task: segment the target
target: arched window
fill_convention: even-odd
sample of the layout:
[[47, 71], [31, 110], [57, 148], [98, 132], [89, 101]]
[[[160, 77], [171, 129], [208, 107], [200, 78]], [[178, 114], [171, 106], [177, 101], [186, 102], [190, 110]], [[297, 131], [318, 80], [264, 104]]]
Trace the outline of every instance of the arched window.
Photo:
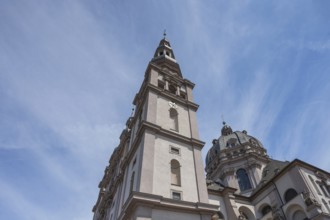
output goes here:
[[298, 193], [293, 189], [292, 188], [288, 189], [285, 193], [284, 198], [286, 202], [288, 202], [294, 198]]
[[130, 185], [130, 192], [133, 191], [134, 186], [134, 182], [135, 172], [133, 172], [131, 176]]
[[170, 121], [170, 129], [177, 131], [178, 131], [178, 113], [176, 109], [172, 108], [171, 107], [169, 111]]
[[171, 159], [171, 183], [172, 185], [176, 185], [180, 186], [181, 184], [181, 178], [180, 167], [180, 163], [178, 161], [173, 159], [172, 161]]
[[241, 192], [245, 191], [252, 188], [248, 175], [245, 169], [240, 169], [238, 170], [237, 170], [236, 174], [238, 181], [238, 182], [240, 189]]
[[273, 210], [271, 208], [269, 205], [266, 205], [266, 206], [262, 208], [261, 212], [263, 216], [264, 216]]

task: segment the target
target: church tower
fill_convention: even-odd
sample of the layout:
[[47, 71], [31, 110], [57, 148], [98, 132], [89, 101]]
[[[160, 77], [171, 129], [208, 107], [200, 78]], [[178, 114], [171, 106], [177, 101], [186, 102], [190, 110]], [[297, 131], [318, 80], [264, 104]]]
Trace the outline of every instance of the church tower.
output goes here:
[[134, 99], [135, 110], [133, 115], [127, 120], [126, 127], [120, 137], [120, 144], [114, 151], [106, 168], [104, 176], [99, 185], [100, 193], [96, 204], [93, 209], [94, 213], [94, 219], [174, 219], [208, 219], [217, 210], [218, 206], [209, 204], [201, 154], [204, 143], [199, 138], [196, 116], [198, 106], [194, 101], [192, 93], [194, 85], [191, 81], [183, 78], [179, 65], [176, 60], [169, 41], [164, 36], [156, 50], [154, 55], [147, 67], [141, 87]]

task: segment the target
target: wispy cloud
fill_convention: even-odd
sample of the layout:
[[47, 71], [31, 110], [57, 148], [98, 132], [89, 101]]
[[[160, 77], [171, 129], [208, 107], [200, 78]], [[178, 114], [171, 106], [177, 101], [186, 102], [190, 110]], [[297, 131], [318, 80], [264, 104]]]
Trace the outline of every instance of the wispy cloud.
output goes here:
[[[32, 203], [30, 199], [23, 197], [21, 192], [18, 191], [9, 184], [3, 181], [0, 181], [1, 192], [0, 195], [1, 200], [0, 204], [1, 204], [0, 208], [1, 212], [0, 217], [2, 216], [3, 219], [7, 219], [10, 215], [14, 218], [25, 220], [23, 219], [34, 219], [39, 220], [50, 219], [54, 219], [54, 218], [37, 205]], [[8, 208], [8, 210], [2, 209], [4, 208]]]
[[[23, 2], [11, 1], [2, 4], [0, 24], [0, 130], [0, 198], [8, 201], [0, 215], [15, 214], [14, 219], [48, 219], [48, 213], [55, 213], [53, 219], [91, 219], [91, 209], [97, 197], [97, 186], [112, 151], [118, 144], [118, 137], [131, 110], [133, 98], [143, 79], [145, 70], [165, 27], [185, 77], [196, 83], [194, 94], [200, 107], [198, 115], [201, 138], [207, 142], [204, 153], [208, 150], [211, 140], [218, 137], [221, 129], [221, 113], [234, 130], [247, 130], [250, 134], [260, 138], [272, 157], [279, 159], [291, 159], [299, 157], [326, 169], [330, 168], [324, 137], [329, 129], [329, 69], [329, 43], [327, 31], [328, 14], [316, 2], [303, 4], [296, 2], [280, 1], [269, 3], [247, 1], [239, 2], [214, 1], [206, 4], [197, 1], [181, 2], [173, 1], [148, 3], [67, 1], [35, 1]], [[19, 210], [15, 209], [17, 203], [23, 204]], [[29, 213], [25, 217], [20, 213]]]

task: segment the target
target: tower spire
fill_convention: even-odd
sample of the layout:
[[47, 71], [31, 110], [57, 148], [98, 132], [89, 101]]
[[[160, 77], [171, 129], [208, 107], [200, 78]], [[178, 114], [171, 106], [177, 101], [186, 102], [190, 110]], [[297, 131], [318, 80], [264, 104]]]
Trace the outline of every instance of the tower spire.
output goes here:
[[180, 69], [179, 65], [176, 60], [175, 57], [173, 50], [169, 41], [166, 37], [167, 36], [166, 29], [164, 29], [163, 36], [163, 37], [160, 41], [158, 46], [151, 61], [152, 63], [158, 65], [156, 66], [162, 67], [167, 66], [167, 69], [173, 69], [173, 72], [176, 72], [178, 76], [182, 78], [181, 70]]

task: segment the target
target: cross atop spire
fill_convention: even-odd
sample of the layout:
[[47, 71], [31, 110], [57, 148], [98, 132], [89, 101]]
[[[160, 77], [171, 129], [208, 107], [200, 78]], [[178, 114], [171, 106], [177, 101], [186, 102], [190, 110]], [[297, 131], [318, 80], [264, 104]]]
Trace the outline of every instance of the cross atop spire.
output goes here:
[[223, 114], [221, 114], [222, 122], [223, 125], [226, 125], [226, 122], [225, 122]]
[[165, 28], [163, 34], [164, 38], [162, 39], [166, 39], [166, 30]]

